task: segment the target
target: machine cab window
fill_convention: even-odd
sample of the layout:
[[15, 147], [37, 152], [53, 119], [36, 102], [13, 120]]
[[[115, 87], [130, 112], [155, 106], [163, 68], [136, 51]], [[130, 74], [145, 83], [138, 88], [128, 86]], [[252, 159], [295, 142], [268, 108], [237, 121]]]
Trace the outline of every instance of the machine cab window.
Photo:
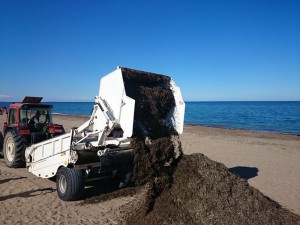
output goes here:
[[16, 109], [10, 109], [9, 116], [9, 122], [8, 120], [9, 124], [16, 124]]
[[36, 117], [38, 114], [38, 122], [41, 123], [52, 123], [51, 109], [36, 108], [32, 108], [30, 109], [21, 109], [20, 112], [20, 122], [23, 123], [28, 123], [31, 121], [33, 121], [34, 117]]

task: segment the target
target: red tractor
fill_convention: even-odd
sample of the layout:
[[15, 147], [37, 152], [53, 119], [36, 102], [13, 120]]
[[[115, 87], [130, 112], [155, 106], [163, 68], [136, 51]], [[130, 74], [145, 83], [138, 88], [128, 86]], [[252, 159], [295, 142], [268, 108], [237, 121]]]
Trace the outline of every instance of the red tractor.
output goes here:
[[15, 167], [13, 168], [21, 167], [25, 165], [25, 157], [24, 155], [26, 147], [30, 146], [32, 144], [37, 143], [56, 136], [65, 133], [64, 129], [62, 125], [54, 124], [52, 122], [52, 115], [51, 113], [53, 106], [48, 104], [41, 104], [42, 97], [25, 97], [22, 103], [12, 103], [7, 111], [7, 119], [3, 127], [3, 135], [0, 131], [0, 152], [2, 151], [5, 161], [6, 165], [9, 167]]

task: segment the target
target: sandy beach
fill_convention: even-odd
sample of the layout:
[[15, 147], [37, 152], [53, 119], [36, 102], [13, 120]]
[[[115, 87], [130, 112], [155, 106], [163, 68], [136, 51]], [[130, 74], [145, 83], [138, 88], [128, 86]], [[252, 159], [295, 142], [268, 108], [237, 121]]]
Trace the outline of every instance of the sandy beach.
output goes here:
[[[184, 154], [202, 153], [211, 159], [222, 163], [232, 171], [241, 175], [244, 179], [248, 180], [249, 184], [280, 204], [285, 208], [300, 215], [300, 136], [287, 135], [215, 128], [186, 125], [181, 138]], [[81, 201], [71, 202], [63, 202], [57, 197], [55, 182], [47, 179], [38, 178], [27, 172], [25, 168], [17, 169], [11, 169], [5, 166], [4, 160], [0, 158], [0, 203], [1, 211], [0, 224], [71, 224], [117, 224], [124, 208], [129, 208], [140, 201], [142, 193], [114, 199], [91, 205], [80, 206]], [[87, 117], [53, 115], [53, 122], [64, 125], [66, 132], [72, 128], [80, 125], [89, 118]], [[1, 131], [5, 116], [0, 114]], [[87, 196], [98, 194], [91, 189]]]

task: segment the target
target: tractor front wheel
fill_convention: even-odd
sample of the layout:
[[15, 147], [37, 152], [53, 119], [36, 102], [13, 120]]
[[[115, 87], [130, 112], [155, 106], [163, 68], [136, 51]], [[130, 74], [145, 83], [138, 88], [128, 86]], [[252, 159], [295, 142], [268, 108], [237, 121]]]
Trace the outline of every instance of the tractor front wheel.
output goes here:
[[5, 136], [3, 149], [3, 153], [6, 165], [9, 167], [16, 168], [25, 166], [25, 162], [24, 157], [26, 146], [21, 136], [17, 135], [14, 131], [9, 131]]
[[84, 189], [85, 183], [85, 175], [84, 171], [80, 170], [76, 170], [71, 168], [63, 167], [61, 167], [58, 172], [56, 180], [57, 191], [60, 198], [61, 199], [65, 201], [70, 201], [79, 199]]

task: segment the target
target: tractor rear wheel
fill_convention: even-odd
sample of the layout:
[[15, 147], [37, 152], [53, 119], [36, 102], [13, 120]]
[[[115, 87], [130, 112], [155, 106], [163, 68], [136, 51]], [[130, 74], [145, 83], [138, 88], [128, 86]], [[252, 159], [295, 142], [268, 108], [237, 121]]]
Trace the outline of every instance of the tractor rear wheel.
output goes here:
[[3, 153], [6, 165], [9, 167], [13, 168], [24, 167], [25, 165], [25, 153], [26, 145], [22, 137], [17, 134], [13, 131], [9, 131], [5, 136], [3, 149]]
[[3, 157], [3, 144], [4, 140], [3, 135], [0, 131], [0, 156]]
[[85, 172], [82, 170], [77, 170], [70, 168], [65, 167], [61, 167], [58, 172], [56, 180], [57, 191], [60, 198], [61, 199], [65, 201], [70, 201], [79, 199], [84, 190], [85, 182]]

